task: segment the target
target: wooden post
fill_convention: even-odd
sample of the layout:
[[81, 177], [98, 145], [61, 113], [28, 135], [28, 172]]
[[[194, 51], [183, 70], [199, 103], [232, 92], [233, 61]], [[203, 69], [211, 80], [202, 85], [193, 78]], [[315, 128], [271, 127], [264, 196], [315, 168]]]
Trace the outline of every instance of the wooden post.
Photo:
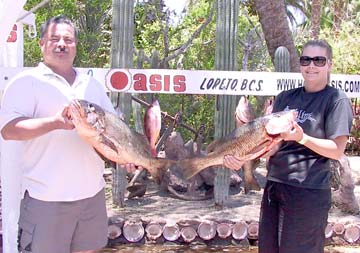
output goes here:
[[[216, 70], [237, 70], [237, 26], [238, 20], [239, 0], [217, 0], [217, 7], [216, 46], [215, 67]], [[235, 125], [233, 114], [236, 107], [236, 96], [226, 95], [218, 95], [216, 99], [215, 117], [214, 121], [215, 129], [215, 138], [219, 138], [228, 134], [234, 129]], [[222, 207], [229, 194], [230, 175], [230, 171], [225, 168], [219, 168], [214, 182], [215, 196], [215, 204]]]

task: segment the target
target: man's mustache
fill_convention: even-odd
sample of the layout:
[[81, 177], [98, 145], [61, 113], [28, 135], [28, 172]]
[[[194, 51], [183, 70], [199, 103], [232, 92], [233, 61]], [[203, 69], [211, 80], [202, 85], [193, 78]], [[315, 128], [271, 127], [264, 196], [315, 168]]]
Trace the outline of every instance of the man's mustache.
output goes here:
[[55, 48], [54, 52], [57, 53], [63, 52], [67, 53], [68, 51], [68, 49], [64, 47], [65, 48], [58, 47], [56, 48]]

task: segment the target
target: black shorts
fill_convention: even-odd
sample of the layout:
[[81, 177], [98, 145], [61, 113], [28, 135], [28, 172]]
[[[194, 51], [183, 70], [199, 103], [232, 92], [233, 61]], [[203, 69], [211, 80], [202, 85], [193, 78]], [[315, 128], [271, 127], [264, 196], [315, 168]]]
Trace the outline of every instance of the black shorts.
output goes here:
[[259, 232], [259, 253], [323, 253], [325, 241], [325, 228], [327, 224], [328, 215], [331, 205], [331, 189], [309, 189], [296, 187], [271, 181], [268, 181], [265, 187], [261, 205]]

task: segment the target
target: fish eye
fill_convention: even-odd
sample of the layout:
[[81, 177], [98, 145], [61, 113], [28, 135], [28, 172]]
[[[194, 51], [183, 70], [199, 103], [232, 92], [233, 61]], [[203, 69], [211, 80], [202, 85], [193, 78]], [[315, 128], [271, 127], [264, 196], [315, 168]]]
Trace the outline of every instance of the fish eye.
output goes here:
[[89, 111], [94, 112], [96, 110], [94, 105], [93, 104], [89, 104], [88, 107]]

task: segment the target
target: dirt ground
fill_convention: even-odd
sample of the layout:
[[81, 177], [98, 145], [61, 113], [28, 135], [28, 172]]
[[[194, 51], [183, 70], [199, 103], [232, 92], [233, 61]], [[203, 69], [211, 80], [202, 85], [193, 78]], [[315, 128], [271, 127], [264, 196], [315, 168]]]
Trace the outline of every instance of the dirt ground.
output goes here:
[[[260, 202], [263, 190], [259, 191], [251, 191], [249, 194], [245, 195], [242, 185], [237, 193], [230, 195], [224, 207], [221, 209], [216, 208], [213, 199], [200, 201], [185, 201], [174, 198], [170, 193], [166, 193], [159, 191], [159, 187], [155, 184], [151, 184], [145, 195], [140, 198], [126, 200], [125, 207], [121, 208], [117, 207], [112, 204], [111, 192], [109, 183], [107, 192], [108, 204], [108, 211], [109, 217], [119, 217], [123, 219], [142, 219], [148, 221], [156, 220], [165, 221], [173, 221], [177, 222], [183, 220], [229, 220], [234, 222], [239, 221], [258, 221], [259, 217]], [[333, 207], [330, 212], [329, 218], [329, 222], [354, 223], [360, 223], [360, 216], [342, 212], [339, 208]], [[355, 196], [360, 204], [360, 157], [350, 157], [351, 168], [356, 187], [355, 188]], [[264, 161], [262, 161], [260, 166], [256, 169], [255, 176], [263, 189], [265, 182], [266, 169], [264, 167]], [[352, 248], [353, 251], [338, 251], [341, 252], [359, 252]]]
[[[245, 194], [242, 187], [237, 194], [231, 194], [223, 209], [219, 209], [215, 207], [213, 199], [200, 201], [185, 201], [175, 198], [169, 193], [162, 192], [156, 184], [151, 183], [146, 193], [143, 197], [126, 200], [124, 208], [118, 208], [112, 204], [111, 191], [108, 191], [108, 213], [110, 217], [114, 215], [128, 219], [131, 218], [140, 218], [173, 220], [190, 219], [226, 219], [234, 221], [242, 220], [249, 221], [258, 220], [259, 216], [260, 203], [263, 190], [259, 191], [252, 191], [248, 194]], [[330, 212], [329, 219], [330, 222], [345, 222], [349, 221], [354, 222], [360, 222], [360, 216], [348, 214], [343, 212], [338, 207], [333, 207]], [[351, 167], [355, 184], [355, 194], [360, 204], [360, 157], [350, 157]], [[255, 176], [262, 188], [264, 187], [266, 170], [262, 162], [255, 172]]]
[[[252, 191], [245, 196], [242, 186], [237, 194], [231, 194], [225, 205], [222, 209], [215, 207], [214, 203], [214, 199], [198, 201], [189, 201], [179, 200], [169, 193], [160, 190], [159, 186], [151, 181], [146, 193], [143, 197], [126, 200], [124, 208], [118, 208], [112, 204], [111, 193], [109, 189], [108, 194], [108, 213], [109, 217], [116, 216], [126, 219], [136, 219], [173, 221], [177, 221], [185, 219], [196, 220], [217, 220], [221, 219], [235, 221], [254, 221], [259, 219], [259, 211], [262, 191]], [[265, 180], [264, 174], [265, 172], [264, 166], [256, 169], [255, 176], [262, 188], [264, 186]], [[230, 192], [234, 192], [232, 189]]]

